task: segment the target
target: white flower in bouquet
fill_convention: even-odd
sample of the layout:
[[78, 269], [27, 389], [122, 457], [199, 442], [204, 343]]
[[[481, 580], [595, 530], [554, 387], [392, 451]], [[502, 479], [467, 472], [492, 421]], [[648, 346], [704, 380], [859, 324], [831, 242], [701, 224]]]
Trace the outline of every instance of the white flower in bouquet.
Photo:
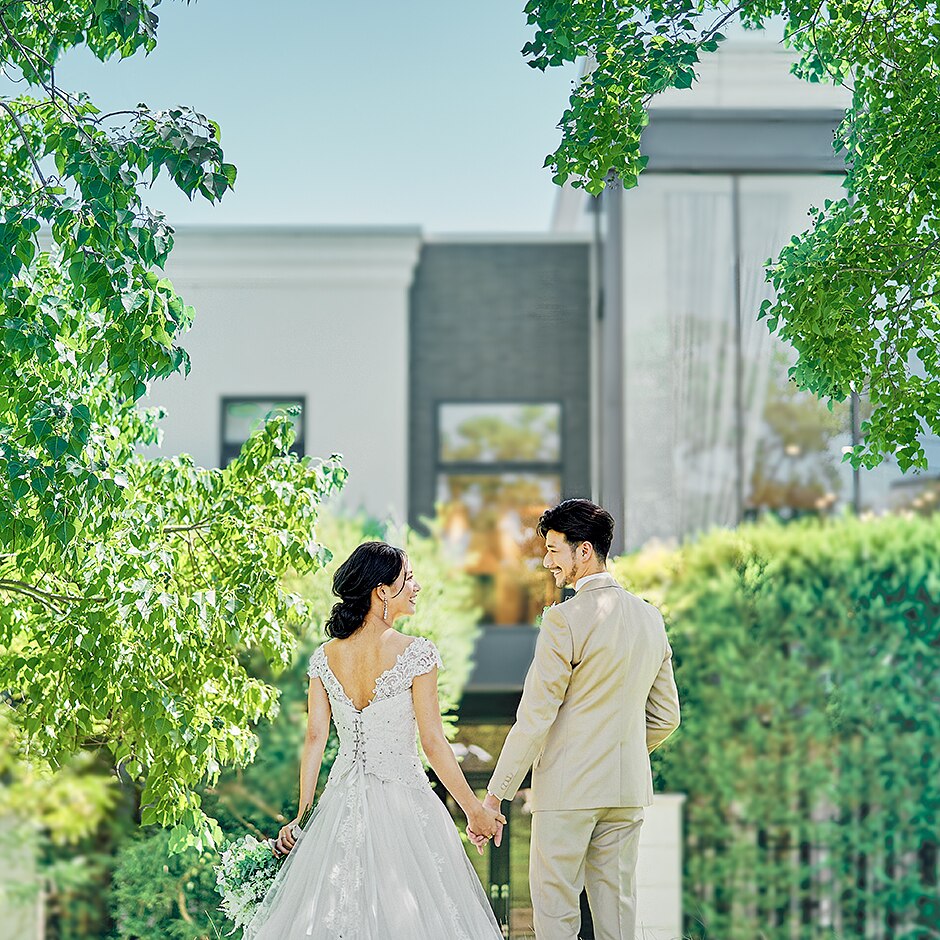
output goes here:
[[242, 927], [249, 923], [259, 903], [263, 900], [277, 873], [280, 863], [273, 851], [273, 840], [259, 840], [247, 834], [243, 839], [231, 842], [222, 854], [220, 863], [215, 867], [216, 877], [216, 888], [222, 897], [219, 909], [238, 927]]
[[[222, 853], [219, 862], [214, 868], [216, 875], [216, 889], [223, 898], [219, 906], [223, 914], [234, 923], [236, 929], [248, 924], [270, 888], [285, 857], [279, 858], [274, 854], [275, 839], [259, 840], [249, 834], [240, 839], [230, 842]], [[312, 811], [308, 808], [299, 821], [299, 829], [303, 829], [310, 817]]]

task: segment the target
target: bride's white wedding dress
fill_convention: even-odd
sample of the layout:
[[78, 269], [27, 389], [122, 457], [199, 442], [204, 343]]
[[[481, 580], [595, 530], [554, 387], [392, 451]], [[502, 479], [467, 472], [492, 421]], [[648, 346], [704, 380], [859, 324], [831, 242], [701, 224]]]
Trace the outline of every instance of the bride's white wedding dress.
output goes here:
[[502, 940], [502, 934], [449, 813], [431, 787], [418, 757], [416, 721], [411, 691], [412, 679], [442, 664], [433, 642], [418, 637], [400, 654], [394, 666], [377, 678], [372, 700], [363, 710], [356, 709], [329, 667], [322, 646], [311, 656], [308, 675], [321, 678], [329, 698], [341, 747], [318, 804], [243, 934], [244, 940], [488, 940]]

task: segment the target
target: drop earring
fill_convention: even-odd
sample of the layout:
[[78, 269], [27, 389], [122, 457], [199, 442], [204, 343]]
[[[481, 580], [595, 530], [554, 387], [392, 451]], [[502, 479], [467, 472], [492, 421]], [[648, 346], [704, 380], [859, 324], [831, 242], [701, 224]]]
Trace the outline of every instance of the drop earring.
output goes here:
[[383, 621], [387, 621], [388, 611], [388, 604], [386, 598], [383, 603]]

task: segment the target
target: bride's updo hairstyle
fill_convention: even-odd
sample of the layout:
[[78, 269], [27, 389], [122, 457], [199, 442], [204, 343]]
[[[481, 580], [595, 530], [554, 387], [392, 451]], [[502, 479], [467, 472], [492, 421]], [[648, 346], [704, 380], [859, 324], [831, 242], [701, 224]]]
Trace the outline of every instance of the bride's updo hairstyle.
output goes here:
[[405, 551], [380, 541], [362, 543], [335, 572], [332, 584], [332, 593], [341, 599], [333, 607], [330, 615], [325, 624], [325, 631], [328, 636], [340, 639], [349, 637], [362, 626], [370, 608], [372, 591], [380, 585], [392, 585], [402, 574], [406, 559]]

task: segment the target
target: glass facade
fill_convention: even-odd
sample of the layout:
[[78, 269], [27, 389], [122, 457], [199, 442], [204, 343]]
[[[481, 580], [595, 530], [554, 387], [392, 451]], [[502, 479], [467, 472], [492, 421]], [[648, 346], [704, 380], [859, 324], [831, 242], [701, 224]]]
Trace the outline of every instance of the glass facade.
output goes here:
[[[796, 354], [756, 317], [762, 301], [773, 295], [764, 268], [793, 234], [808, 227], [807, 208], [841, 195], [841, 176], [824, 174], [718, 173], [702, 174], [647, 174], [641, 186], [624, 195], [623, 278], [626, 474], [626, 528], [629, 547], [638, 547], [651, 539], [682, 539], [715, 525], [730, 525], [771, 512], [787, 518], [808, 513], [826, 513], [852, 504], [855, 480], [842, 455], [853, 436], [848, 402], [832, 407], [797, 389], [787, 376]], [[890, 508], [892, 484], [899, 476], [896, 464], [887, 459], [881, 467], [861, 474], [859, 508]], [[866, 401], [858, 403], [864, 421]]]
[[539, 462], [558, 463], [561, 459], [561, 406], [555, 403], [525, 404], [503, 404], [460, 403], [441, 405], [439, 413], [439, 460], [443, 463], [522, 463]]
[[557, 597], [554, 582], [541, 564], [545, 545], [535, 529], [541, 512], [561, 500], [561, 406], [556, 403], [506, 404], [458, 403], [440, 405], [438, 412], [438, 464], [436, 498], [445, 546], [477, 580], [477, 600], [486, 622], [508, 625], [530, 623]]

